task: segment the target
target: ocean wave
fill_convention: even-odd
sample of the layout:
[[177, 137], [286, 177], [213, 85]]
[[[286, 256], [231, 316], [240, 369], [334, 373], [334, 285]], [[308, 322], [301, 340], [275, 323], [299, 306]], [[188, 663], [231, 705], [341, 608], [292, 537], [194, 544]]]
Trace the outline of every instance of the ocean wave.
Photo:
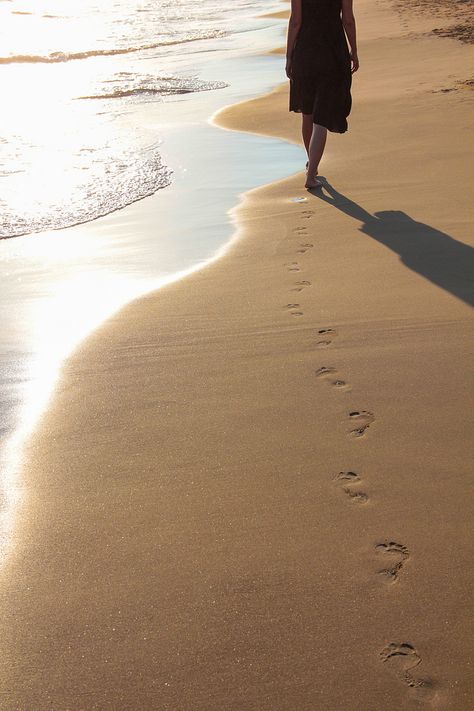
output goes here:
[[207, 39], [211, 39], [225, 36], [227, 33], [221, 30], [197, 32], [191, 36], [166, 40], [135, 46], [120, 48], [101, 49], [77, 52], [53, 52], [47, 55], [22, 55], [0, 56], [0, 64], [29, 63], [56, 63], [87, 59], [92, 57], [113, 56], [139, 52], [157, 48], [192, 42]]
[[[172, 172], [162, 161], [157, 147], [152, 147], [137, 153], [130, 149], [115, 157], [109, 156], [88, 163], [87, 177], [80, 179], [81, 168], [76, 164], [74, 184], [68, 192], [57, 193], [58, 184], [51, 183], [51, 192], [24, 204], [20, 209], [9, 202], [7, 194], [0, 202], [2, 209], [0, 225], [0, 240], [38, 232], [61, 229], [91, 221], [123, 208], [130, 204], [153, 194], [171, 183]], [[89, 151], [84, 147], [81, 151]]]
[[228, 87], [227, 83], [220, 81], [207, 81], [199, 80], [193, 77], [182, 78], [178, 77], [147, 77], [132, 81], [128, 79], [123, 81], [121, 86], [116, 85], [112, 90], [107, 90], [102, 93], [98, 92], [90, 95], [77, 97], [79, 99], [113, 99], [133, 97], [151, 97], [184, 94], [207, 91]]

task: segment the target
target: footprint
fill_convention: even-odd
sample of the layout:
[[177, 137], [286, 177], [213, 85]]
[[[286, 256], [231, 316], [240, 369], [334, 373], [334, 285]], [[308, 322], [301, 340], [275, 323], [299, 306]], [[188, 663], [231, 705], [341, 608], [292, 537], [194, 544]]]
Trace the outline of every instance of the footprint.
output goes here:
[[[315, 371], [316, 377], [333, 376], [337, 373], [336, 369], [332, 367], [326, 367], [324, 366]], [[341, 379], [331, 379], [331, 385], [339, 389], [348, 389], [349, 387], [345, 381]]]
[[317, 333], [320, 338], [320, 340], [316, 342], [316, 347], [324, 347], [330, 345], [333, 339], [337, 334], [335, 330], [331, 328], [323, 328], [319, 329]]
[[322, 366], [324, 367], [319, 368], [315, 373], [317, 377], [322, 377], [328, 375], [330, 375], [337, 372], [335, 368]]
[[291, 315], [296, 316], [302, 316], [304, 312], [300, 311], [296, 311], [293, 309], [297, 309], [301, 306], [300, 305], [299, 303], [290, 303], [286, 305], [286, 309], [288, 309], [289, 310]]
[[303, 312], [301, 311], [296, 311], [293, 309], [297, 309], [301, 306], [298, 304], [287, 304], [286, 307], [292, 316], [303, 316]]
[[306, 211], [302, 211], [302, 218], [300, 219], [311, 219], [311, 218], [314, 213], [314, 211], [310, 210], [304, 210]]
[[398, 676], [406, 685], [412, 689], [430, 694], [432, 685], [430, 681], [414, 677], [413, 672], [420, 664], [422, 660], [415, 647], [408, 642], [396, 643], [391, 642], [380, 653], [380, 658], [383, 663], [389, 662]]
[[311, 282], [307, 281], [298, 281], [295, 286], [291, 290], [291, 291], [300, 292], [306, 287], [311, 285]]
[[293, 262], [291, 263], [286, 265], [288, 268], [288, 270], [293, 272], [300, 271], [300, 268], [297, 262]]
[[350, 431], [350, 434], [354, 437], [363, 437], [370, 426], [375, 420], [373, 413], [369, 411], [361, 410], [363, 411], [353, 411], [349, 413], [349, 417], [353, 420], [358, 423], [358, 426]]
[[303, 226], [300, 226], [295, 228], [291, 231], [296, 232], [306, 232], [308, 228]]
[[307, 244], [302, 244], [300, 245], [301, 249], [297, 250], [297, 253], [302, 253], [302, 254], [306, 252], [311, 248], [315, 246], [314, 245], [309, 243], [305, 243]]
[[364, 492], [355, 490], [351, 487], [361, 482], [361, 477], [356, 472], [350, 471], [342, 471], [337, 474], [335, 478], [337, 483], [341, 484], [342, 491], [346, 494], [351, 501], [355, 503], [362, 504], [366, 503], [369, 499], [368, 495]]
[[398, 581], [399, 574], [406, 561], [411, 556], [407, 547], [394, 541], [386, 541], [375, 546], [376, 551], [384, 555], [394, 556], [396, 559], [389, 567], [378, 571], [380, 575], [384, 576], [385, 580], [390, 583], [394, 583]]

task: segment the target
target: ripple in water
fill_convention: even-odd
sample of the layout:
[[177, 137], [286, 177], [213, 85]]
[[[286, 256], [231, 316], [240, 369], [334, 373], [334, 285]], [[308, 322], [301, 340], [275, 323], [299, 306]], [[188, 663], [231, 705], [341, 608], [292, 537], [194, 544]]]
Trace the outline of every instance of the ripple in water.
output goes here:
[[[179, 77], [175, 76], [161, 77], [154, 77], [150, 75], [135, 76], [127, 72], [122, 72], [115, 75], [114, 79], [107, 80], [96, 92], [88, 96], [77, 97], [81, 99], [100, 99], [138, 97], [144, 97], [148, 96], [154, 98], [167, 95], [174, 95], [192, 93], [212, 90], [229, 86], [223, 81], [205, 81], [192, 77]], [[108, 87], [103, 87], [106, 82]]]
[[[0, 237], [5, 238], [52, 229], [59, 229], [95, 219], [150, 195], [171, 183], [171, 171], [163, 165], [157, 147], [153, 147], [138, 154], [133, 150], [124, 148], [121, 152], [103, 149], [94, 158], [95, 148], [83, 148], [71, 166], [61, 165], [60, 160], [54, 165], [49, 165], [45, 175], [36, 170], [27, 182], [36, 183], [34, 193], [26, 197], [35, 198], [24, 200], [24, 192], [13, 195], [10, 204], [2, 200], [2, 221], [0, 227]], [[25, 191], [25, 177], [20, 173], [10, 176], [9, 187], [15, 193], [15, 178], [17, 176], [20, 190]]]

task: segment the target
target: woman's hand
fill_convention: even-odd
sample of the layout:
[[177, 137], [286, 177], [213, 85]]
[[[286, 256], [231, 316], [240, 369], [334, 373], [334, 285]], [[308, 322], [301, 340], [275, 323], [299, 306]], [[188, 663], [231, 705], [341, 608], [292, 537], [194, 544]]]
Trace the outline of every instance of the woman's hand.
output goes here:
[[351, 52], [351, 72], [354, 73], [359, 69], [359, 61], [357, 53]]
[[290, 58], [287, 58], [286, 65], [285, 69], [286, 75], [290, 80], [291, 78], [291, 67], [292, 63]]

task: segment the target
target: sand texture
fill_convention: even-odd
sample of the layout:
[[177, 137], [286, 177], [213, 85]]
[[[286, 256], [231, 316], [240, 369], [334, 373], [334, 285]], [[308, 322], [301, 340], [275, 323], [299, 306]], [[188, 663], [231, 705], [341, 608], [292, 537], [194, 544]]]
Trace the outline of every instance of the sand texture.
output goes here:
[[[2, 572], [0, 607], [1, 709], [212, 711], [379, 711], [387, 709], [466, 711], [473, 707], [472, 644], [472, 384], [469, 380], [473, 325], [472, 93], [461, 85], [472, 57], [471, 45], [431, 36], [409, 37], [391, 3], [359, 0], [360, 70], [354, 81], [354, 106], [348, 134], [330, 137], [321, 173], [326, 179], [324, 191], [306, 193], [303, 172], [246, 194], [236, 211], [237, 237], [224, 257], [191, 276], [129, 305], [91, 336], [65, 364], [55, 395], [29, 445], [11, 554]], [[215, 119], [223, 128], [258, 132], [298, 142], [299, 116], [289, 114], [287, 84], [265, 96], [222, 111]]]
[[394, 6], [403, 18], [404, 28], [410, 27], [414, 15], [422, 18], [423, 22], [431, 21], [431, 32], [437, 35], [454, 39], [470, 44], [474, 43], [474, 3], [470, 0], [393, 0]]

